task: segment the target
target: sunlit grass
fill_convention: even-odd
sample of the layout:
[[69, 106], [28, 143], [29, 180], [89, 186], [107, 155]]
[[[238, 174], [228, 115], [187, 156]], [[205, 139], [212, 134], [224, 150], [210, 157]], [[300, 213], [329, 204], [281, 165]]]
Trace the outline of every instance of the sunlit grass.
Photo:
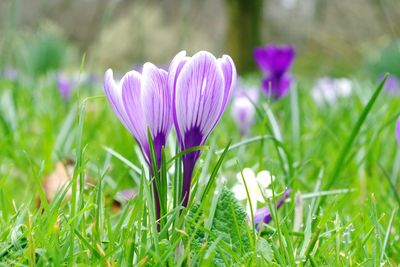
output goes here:
[[[0, 80], [0, 262], [4, 265], [105, 265], [109, 266], [204, 265], [214, 263], [217, 251], [226, 265], [232, 265], [231, 260], [250, 266], [261, 266], [274, 263], [278, 265], [394, 265], [400, 261], [398, 199], [400, 154], [394, 135], [394, 123], [400, 112], [398, 98], [379, 91], [379, 86], [361, 78], [352, 96], [331, 106], [317, 107], [310, 95], [310, 89], [299, 84], [290, 95], [278, 102], [271, 102], [264, 98], [257, 104], [257, 119], [250, 136], [242, 140], [227, 111], [208, 141], [195, 172], [191, 202], [198, 210], [186, 217], [188, 211], [180, 212], [178, 199], [181, 192], [172, 191], [181, 181], [181, 172], [169, 176], [168, 191], [172, 192], [160, 233], [154, 221], [155, 214], [148, 171], [138, 155], [135, 142], [115, 117], [102, 95], [101, 83], [90, 88], [79, 86], [68, 103], [63, 102], [55, 87], [54, 75], [50, 74], [39, 79]], [[273, 185], [275, 196], [268, 204], [274, 219], [259, 232], [249, 225], [246, 231], [252, 249], [244, 256], [210, 230], [224, 184], [229, 188], [236, 182], [236, 174], [246, 167], [260, 170], [267, 169], [277, 178]], [[41, 179], [53, 171], [56, 161], [73, 158], [75, 165], [72, 181], [59, 192], [53, 202], [48, 203], [41, 185]], [[112, 199], [119, 190], [135, 187], [138, 196], [127, 202], [118, 213], [112, 210]], [[172, 137], [165, 152], [165, 162], [179, 166], [179, 157], [174, 158], [177, 142]], [[206, 233], [212, 241], [195, 252], [190, 246], [198, 233]], [[292, 198], [278, 211], [273, 207], [285, 188], [292, 188]], [[230, 231], [240, 228], [232, 207], [226, 207], [228, 213], [232, 211]], [[302, 211], [301, 222], [295, 230], [295, 216]], [[294, 198], [297, 191], [302, 200], [300, 205]], [[88, 177], [96, 183], [84, 186]], [[70, 189], [72, 193], [69, 198], [64, 199]]]

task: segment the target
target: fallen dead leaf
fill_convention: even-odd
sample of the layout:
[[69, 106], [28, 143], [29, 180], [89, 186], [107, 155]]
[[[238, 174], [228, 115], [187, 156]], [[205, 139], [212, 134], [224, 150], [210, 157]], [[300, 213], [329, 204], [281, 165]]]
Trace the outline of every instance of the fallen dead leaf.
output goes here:
[[[47, 200], [50, 204], [53, 201], [56, 195], [63, 187], [67, 185], [70, 180], [72, 179], [74, 170], [74, 160], [66, 160], [65, 164], [64, 162], [57, 162], [54, 171], [43, 179], [42, 185]], [[89, 186], [94, 185], [94, 181], [89, 178], [85, 178], [85, 185]], [[69, 189], [66, 194], [64, 200], [68, 200], [72, 194], [72, 189]], [[40, 199], [41, 198], [37, 197], [37, 207], [40, 207]], [[78, 186], [79, 189], [79, 183]]]
[[[45, 178], [42, 185], [47, 199], [49, 203], [51, 203], [57, 193], [62, 187], [66, 186], [72, 177], [73, 171], [73, 164], [72, 166], [69, 164], [65, 166], [62, 162], [57, 162], [56, 165], [55, 169], [50, 175]], [[70, 197], [72, 193], [72, 189], [69, 189], [65, 196], [66, 200]]]

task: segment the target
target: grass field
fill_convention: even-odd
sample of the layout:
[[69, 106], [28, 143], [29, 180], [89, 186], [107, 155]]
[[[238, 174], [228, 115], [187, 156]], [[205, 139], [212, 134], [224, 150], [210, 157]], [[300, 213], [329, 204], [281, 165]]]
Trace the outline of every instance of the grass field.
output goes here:
[[[208, 140], [195, 170], [190, 210], [180, 211], [176, 199], [175, 184], [181, 179], [177, 173], [176, 142], [174, 135], [170, 135], [165, 155], [170, 168], [168, 179], [168, 208], [161, 231], [157, 231], [148, 172], [136, 143], [114, 114], [104, 96], [102, 81], [95, 83], [78, 82], [70, 99], [65, 102], [57, 90], [55, 74], [50, 73], [38, 79], [20, 74], [13, 80], [0, 78], [0, 266], [210, 266], [214, 265], [225, 266], [396, 266], [400, 261], [399, 185], [400, 163], [400, 151], [395, 135], [395, 123], [400, 113], [399, 98], [382, 90], [378, 84], [365, 77], [354, 78], [352, 95], [331, 105], [317, 105], [311, 97], [312, 81], [298, 77], [298, 82], [286, 97], [278, 101], [271, 101], [263, 95], [258, 102], [255, 122], [248, 136], [242, 138], [231, 117], [229, 107]], [[237, 202], [228, 191], [237, 183], [236, 175], [245, 168], [251, 168], [256, 172], [267, 170], [276, 177], [271, 186], [275, 195], [264, 204], [271, 210], [273, 220], [259, 231], [246, 219], [244, 202]], [[53, 172], [57, 162], [74, 161], [72, 179], [49, 203], [42, 186], [42, 179]], [[112, 204], [118, 191], [135, 187], [137, 195], [117, 209]], [[293, 192], [280, 210], [273, 208], [287, 187]], [[257, 85], [259, 80], [252, 78], [247, 81]]]

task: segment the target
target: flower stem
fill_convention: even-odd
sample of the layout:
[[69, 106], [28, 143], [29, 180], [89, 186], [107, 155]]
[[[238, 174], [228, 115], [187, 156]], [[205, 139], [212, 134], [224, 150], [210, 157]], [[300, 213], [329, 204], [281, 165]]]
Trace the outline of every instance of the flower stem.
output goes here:
[[190, 188], [193, 172], [194, 166], [196, 161], [195, 159], [194, 161], [192, 157], [190, 157], [183, 160], [183, 180], [182, 187], [181, 200], [183, 207], [187, 207], [190, 196]]

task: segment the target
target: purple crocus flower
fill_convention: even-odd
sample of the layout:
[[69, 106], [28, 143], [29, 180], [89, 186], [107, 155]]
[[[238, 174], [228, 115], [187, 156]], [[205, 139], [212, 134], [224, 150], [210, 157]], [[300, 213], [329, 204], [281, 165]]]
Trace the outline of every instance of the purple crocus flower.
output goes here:
[[263, 72], [267, 73], [262, 83], [263, 89], [265, 93], [269, 96], [273, 97], [274, 99], [278, 99], [286, 95], [286, 94], [290, 88], [292, 82], [292, 78], [289, 72], [291, 66], [295, 57], [295, 51], [293, 47], [289, 45], [277, 46], [279, 45], [268, 45], [263, 47], [259, 47], [254, 50], [254, 57], [256, 62]]
[[[153, 139], [156, 158], [157, 167], [160, 168], [162, 147], [166, 145], [166, 140], [172, 126], [171, 97], [167, 82], [168, 75], [166, 71], [158, 68], [150, 63], [144, 63], [142, 74], [136, 71], [131, 71], [125, 74], [120, 82], [115, 82], [113, 78], [113, 73], [111, 69], [106, 71], [104, 79], [104, 87], [106, 96], [113, 110], [121, 122], [139, 144], [146, 161], [153, 171], [151, 159], [150, 148], [147, 135], [148, 128]], [[157, 188], [155, 179], [153, 185], [157, 217], [160, 218], [160, 207]]]
[[395, 129], [397, 139], [398, 141], [399, 147], [400, 145], [400, 117], [399, 117], [396, 124], [396, 131]]
[[[176, 55], [170, 65], [168, 79], [169, 87], [172, 93], [173, 118], [179, 144], [181, 150], [185, 150], [195, 146], [203, 145], [223, 114], [231, 95], [232, 89], [235, 85], [237, 76], [235, 66], [232, 60], [229, 56], [225, 55], [217, 60], [211, 53], [203, 51], [199, 52], [192, 57], [187, 57], [185, 50]], [[183, 176], [182, 194], [183, 206], [186, 207], [190, 196], [190, 186], [193, 172], [196, 162], [200, 155], [200, 151], [195, 151], [183, 156]]]
[[238, 126], [240, 130], [241, 135], [244, 136], [248, 133], [250, 128], [253, 123], [254, 116], [255, 112], [255, 108], [254, 106], [257, 101], [258, 97], [258, 91], [254, 90], [246, 90], [238, 91], [235, 95], [232, 106], [231, 110], [231, 114], [235, 122]]
[[57, 87], [60, 94], [65, 101], [68, 100], [71, 94], [73, 88], [72, 83], [72, 82], [65, 74], [61, 74], [61, 73], [57, 75]]
[[[272, 216], [270, 212], [267, 207], [263, 207], [255, 211], [254, 218], [254, 224], [259, 228], [262, 222], [263, 223], [267, 224], [272, 220]], [[277, 202], [276, 207], [278, 209], [282, 206], [287, 198], [289, 198], [291, 191], [291, 189], [287, 189], [281, 199]]]

